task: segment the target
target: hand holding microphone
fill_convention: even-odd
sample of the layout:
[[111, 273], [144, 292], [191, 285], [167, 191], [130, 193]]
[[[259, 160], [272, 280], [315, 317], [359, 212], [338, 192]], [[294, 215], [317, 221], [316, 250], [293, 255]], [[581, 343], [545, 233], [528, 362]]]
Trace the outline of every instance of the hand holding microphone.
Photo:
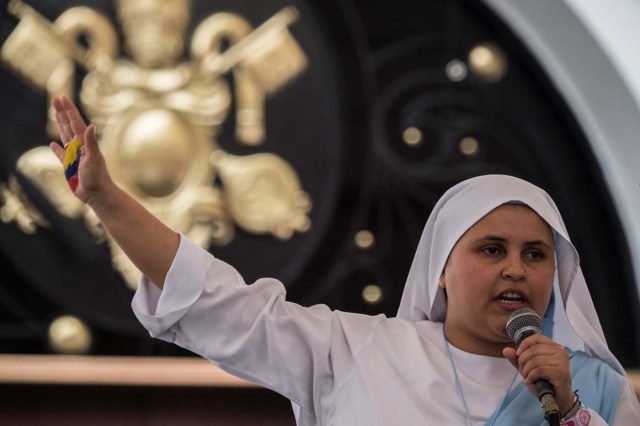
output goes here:
[[507, 333], [518, 345], [517, 351], [512, 348], [504, 348], [503, 355], [520, 371], [525, 383], [531, 391], [542, 402], [545, 418], [551, 425], [558, 424], [561, 416], [571, 409], [574, 395], [571, 386], [570, 366], [568, 353], [561, 345], [541, 334], [542, 322], [537, 313], [529, 308], [522, 308], [513, 312], [507, 323]]

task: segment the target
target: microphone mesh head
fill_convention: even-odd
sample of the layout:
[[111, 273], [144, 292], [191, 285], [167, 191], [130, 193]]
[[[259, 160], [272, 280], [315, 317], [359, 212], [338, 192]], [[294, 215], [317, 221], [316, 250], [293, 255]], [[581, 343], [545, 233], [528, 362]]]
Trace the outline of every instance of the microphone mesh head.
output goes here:
[[535, 330], [535, 332], [540, 333], [542, 329], [542, 321], [540, 317], [533, 309], [527, 307], [518, 309], [512, 313], [506, 325], [506, 329], [507, 333], [511, 339], [518, 343], [520, 332], [526, 330]]

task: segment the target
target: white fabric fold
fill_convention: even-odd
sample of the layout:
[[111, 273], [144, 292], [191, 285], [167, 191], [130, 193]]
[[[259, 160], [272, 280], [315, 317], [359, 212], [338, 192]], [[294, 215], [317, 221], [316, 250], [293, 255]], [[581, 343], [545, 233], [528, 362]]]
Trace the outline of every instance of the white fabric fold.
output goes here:
[[199, 247], [185, 237], [181, 233], [178, 251], [164, 281], [172, 283], [161, 290], [149, 281], [147, 277], [142, 276], [132, 302], [134, 312], [138, 319], [154, 338], [159, 336], [179, 321], [200, 296], [204, 287], [206, 273], [211, 265], [210, 256]]

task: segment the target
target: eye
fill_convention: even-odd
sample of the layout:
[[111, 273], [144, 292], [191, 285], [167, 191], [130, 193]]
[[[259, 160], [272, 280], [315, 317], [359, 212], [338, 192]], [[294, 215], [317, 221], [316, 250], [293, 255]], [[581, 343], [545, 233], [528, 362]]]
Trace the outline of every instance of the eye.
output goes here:
[[543, 252], [536, 250], [532, 250], [526, 253], [525, 252], [525, 257], [533, 259], [541, 259], [545, 258], [545, 254]]
[[483, 247], [481, 251], [486, 254], [490, 256], [495, 256], [499, 255], [501, 251], [499, 247], [495, 246], [491, 246], [487, 247]]

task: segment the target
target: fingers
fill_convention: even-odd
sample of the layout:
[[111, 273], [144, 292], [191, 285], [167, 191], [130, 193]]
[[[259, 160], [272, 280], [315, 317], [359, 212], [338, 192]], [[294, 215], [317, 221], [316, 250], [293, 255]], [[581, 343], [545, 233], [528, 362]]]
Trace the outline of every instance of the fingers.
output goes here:
[[529, 348], [518, 356], [518, 362], [523, 372], [527, 372], [527, 366], [529, 370], [545, 360], [555, 360], [558, 362], [568, 362], [568, 355], [564, 348], [559, 345], [553, 344], [539, 344]]
[[84, 131], [84, 138], [85, 148], [86, 152], [90, 155], [99, 150], [98, 145], [95, 128], [94, 124], [90, 124]]
[[555, 344], [555, 342], [547, 337], [543, 335], [538, 333], [528, 337], [523, 340], [518, 347], [516, 354], [519, 356], [525, 351], [534, 346], [540, 344], [550, 343], [551, 344]]
[[[56, 119], [60, 135], [63, 145], [67, 144], [74, 139], [78, 139], [84, 143], [84, 148], [81, 152], [81, 156], [85, 154], [85, 150], [89, 155], [93, 152], [98, 151], [98, 144], [94, 125], [87, 126], [75, 105], [66, 97], [53, 97], [52, 104], [56, 112]], [[59, 146], [59, 144], [52, 142], [49, 147], [62, 163], [65, 156], [65, 148]]]
[[564, 380], [569, 373], [568, 366], [566, 368], [564, 362], [560, 359], [538, 357], [531, 360], [523, 366], [521, 372], [526, 384], [531, 384], [537, 380], [543, 378], [548, 380], [553, 383], [557, 383], [561, 380]]
[[66, 145], [73, 137], [68, 121], [69, 121], [60, 98], [54, 96], [52, 103], [56, 112], [56, 121], [58, 128], [62, 143]]
[[74, 136], [81, 139], [84, 137], [84, 133], [86, 128], [86, 125], [83, 119], [75, 105], [66, 97], [62, 97], [62, 103], [65, 108], [69, 122], [69, 124]]
[[[529, 345], [520, 354], [517, 358], [520, 372], [524, 379], [526, 384], [531, 384], [535, 381], [542, 378], [546, 379], [555, 384], [563, 381], [570, 380], [570, 366], [569, 355], [563, 347], [548, 339], [533, 345]], [[525, 345], [523, 341], [521, 348]]]
[[573, 398], [570, 360], [569, 355], [564, 347], [543, 335], [537, 334], [525, 339], [519, 346], [517, 351], [511, 348], [503, 348], [503, 354], [511, 363], [516, 365], [526, 385], [533, 395], [538, 395], [534, 383], [541, 379], [547, 380], [553, 386], [558, 403], [561, 408], [570, 407]]
[[75, 105], [66, 97], [54, 97], [52, 103], [56, 112], [56, 119], [60, 135], [63, 143], [66, 144], [75, 138], [83, 139], [84, 134], [86, 127], [85, 123]]
[[[566, 355], [566, 351], [560, 345], [540, 343], [534, 346], [529, 347], [528, 349], [522, 352], [518, 356], [518, 361], [521, 366], [524, 364], [528, 363], [537, 357], [553, 356], [554, 355], [561, 356]], [[568, 354], [567, 357], [568, 360]]]

